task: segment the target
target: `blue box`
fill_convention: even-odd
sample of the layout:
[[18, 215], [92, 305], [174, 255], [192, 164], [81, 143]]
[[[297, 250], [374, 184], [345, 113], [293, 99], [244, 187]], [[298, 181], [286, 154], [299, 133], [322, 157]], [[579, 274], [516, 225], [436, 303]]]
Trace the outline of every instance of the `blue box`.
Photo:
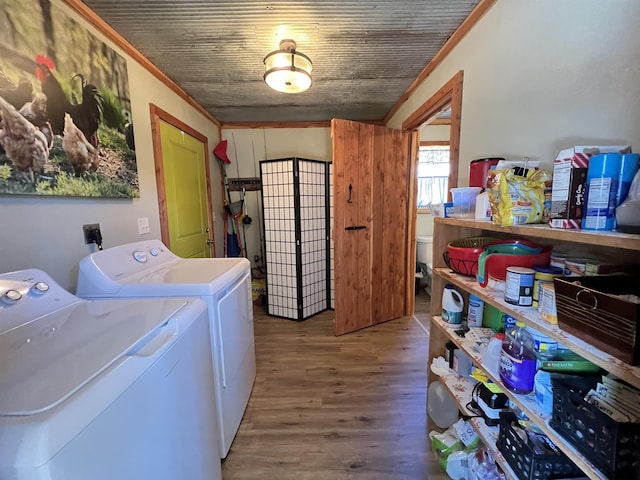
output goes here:
[[454, 211], [453, 202], [446, 202], [448, 203], [444, 203], [444, 216], [445, 218], [449, 218], [453, 216]]

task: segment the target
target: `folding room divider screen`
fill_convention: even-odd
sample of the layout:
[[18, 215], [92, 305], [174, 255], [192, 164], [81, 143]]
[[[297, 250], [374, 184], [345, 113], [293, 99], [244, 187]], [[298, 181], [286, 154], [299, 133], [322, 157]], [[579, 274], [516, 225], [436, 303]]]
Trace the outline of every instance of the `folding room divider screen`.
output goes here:
[[268, 314], [295, 320], [303, 320], [329, 308], [330, 304], [330, 257], [329, 246], [330, 228], [329, 205], [329, 162], [292, 157], [283, 159], [260, 161], [264, 230], [265, 258]]

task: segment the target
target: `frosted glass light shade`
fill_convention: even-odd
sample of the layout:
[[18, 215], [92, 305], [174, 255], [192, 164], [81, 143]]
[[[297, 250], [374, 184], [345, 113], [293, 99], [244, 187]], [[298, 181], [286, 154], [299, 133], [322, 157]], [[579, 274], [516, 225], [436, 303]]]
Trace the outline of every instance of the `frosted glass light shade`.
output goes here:
[[285, 93], [299, 93], [308, 89], [312, 83], [311, 70], [312, 72], [312, 63], [309, 57], [295, 50], [295, 42], [291, 41], [283, 41], [280, 45], [281, 48], [268, 54], [264, 59], [265, 69], [264, 79], [267, 85], [277, 91]]

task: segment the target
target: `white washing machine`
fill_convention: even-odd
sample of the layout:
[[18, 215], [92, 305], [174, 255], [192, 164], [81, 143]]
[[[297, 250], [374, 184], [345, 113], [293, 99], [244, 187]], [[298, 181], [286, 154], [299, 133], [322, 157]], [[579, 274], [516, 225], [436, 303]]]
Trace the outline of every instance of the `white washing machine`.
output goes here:
[[215, 399], [211, 365], [206, 305], [198, 299], [99, 300], [95, 301], [82, 300], [63, 289], [41, 270], [29, 269], [0, 275], [0, 480], [130, 480], [221, 479], [221, 466], [217, 452], [216, 417], [209, 406]]
[[216, 388], [218, 420], [220, 431], [220, 458], [226, 457], [237, 432], [251, 393], [256, 373], [250, 267], [249, 261], [244, 258], [182, 258], [175, 255], [158, 239], [122, 245], [96, 252], [80, 260], [77, 295], [85, 298], [198, 296], [207, 303], [209, 312], [214, 372], [214, 383]]

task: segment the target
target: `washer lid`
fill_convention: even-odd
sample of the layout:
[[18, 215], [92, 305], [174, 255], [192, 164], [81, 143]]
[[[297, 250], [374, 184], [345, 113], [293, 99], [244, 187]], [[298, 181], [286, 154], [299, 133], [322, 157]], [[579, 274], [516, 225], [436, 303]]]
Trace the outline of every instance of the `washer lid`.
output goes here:
[[[184, 299], [169, 299], [119, 300], [99, 300], [77, 304], [42, 317], [20, 327], [0, 333], [0, 416], [20, 416], [33, 415], [49, 410], [64, 401], [129, 352], [136, 343], [170, 318], [188, 302]], [[122, 392], [113, 392], [114, 398]]]
[[[122, 285], [128, 285], [119, 294], [161, 295], [173, 296], [180, 295], [197, 295], [202, 296], [213, 295], [244, 273], [249, 271], [250, 263], [246, 258], [191, 258], [187, 259], [181, 259], [170, 264], [149, 272], [122, 280]], [[140, 289], [130, 289], [130, 285], [137, 285]]]

